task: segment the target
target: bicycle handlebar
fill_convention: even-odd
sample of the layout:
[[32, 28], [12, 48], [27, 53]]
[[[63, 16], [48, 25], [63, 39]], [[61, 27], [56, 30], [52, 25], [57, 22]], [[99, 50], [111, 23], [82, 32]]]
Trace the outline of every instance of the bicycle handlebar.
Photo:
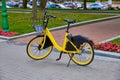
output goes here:
[[48, 19], [52, 18], [56, 18], [56, 16], [50, 15], [46, 15], [47, 20]]
[[56, 18], [56, 16], [50, 15], [46, 15], [46, 14], [45, 12], [43, 23], [45, 25], [45, 29], [47, 27], [49, 19], [52, 18]]

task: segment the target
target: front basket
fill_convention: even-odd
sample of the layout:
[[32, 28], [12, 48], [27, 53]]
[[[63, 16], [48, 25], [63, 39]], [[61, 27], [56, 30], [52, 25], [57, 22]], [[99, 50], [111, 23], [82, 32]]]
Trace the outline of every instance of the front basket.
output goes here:
[[44, 28], [43, 30], [43, 26], [39, 25], [35, 26], [32, 27], [34, 28], [36, 32], [43, 32]]

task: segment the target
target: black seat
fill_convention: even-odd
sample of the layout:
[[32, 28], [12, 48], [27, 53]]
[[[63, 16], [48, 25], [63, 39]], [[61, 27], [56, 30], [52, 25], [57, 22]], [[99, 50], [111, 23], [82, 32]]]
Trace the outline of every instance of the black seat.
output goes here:
[[74, 20], [67, 19], [63, 20], [69, 24], [71, 23], [75, 23], [76, 22], [75, 18]]

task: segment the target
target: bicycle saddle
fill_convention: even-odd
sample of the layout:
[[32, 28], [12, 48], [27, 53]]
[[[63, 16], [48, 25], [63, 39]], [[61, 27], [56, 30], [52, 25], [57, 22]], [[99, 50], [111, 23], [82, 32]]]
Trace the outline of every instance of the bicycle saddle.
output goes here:
[[74, 20], [66, 19], [64, 21], [70, 24], [71, 23], [75, 23], [76, 22], [75, 18]]

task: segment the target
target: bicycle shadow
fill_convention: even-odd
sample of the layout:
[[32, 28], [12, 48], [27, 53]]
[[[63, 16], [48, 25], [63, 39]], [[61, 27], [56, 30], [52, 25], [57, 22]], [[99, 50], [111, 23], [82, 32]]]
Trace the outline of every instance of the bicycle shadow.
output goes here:
[[91, 64], [86, 66], [82, 66], [75, 64], [72, 60], [70, 63], [69, 67], [67, 67], [68, 61], [69, 61], [69, 58], [67, 58], [68, 60], [62, 59], [60, 61], [56, 61], [55, 59], [49, 57], [47, 58], [46, 58], [42, 60], [31, 60], [27, 61], [27, 63], [28, 65], [36, 68], [36, 67], [40, 68], [41, 67], [47, 68], [48, 67], [61, 68], [69, 69], [78, 70], [82, 70], [80, 69], [85, 70], [94, 70], [93, 66], [92, 65], [94, 64]]

